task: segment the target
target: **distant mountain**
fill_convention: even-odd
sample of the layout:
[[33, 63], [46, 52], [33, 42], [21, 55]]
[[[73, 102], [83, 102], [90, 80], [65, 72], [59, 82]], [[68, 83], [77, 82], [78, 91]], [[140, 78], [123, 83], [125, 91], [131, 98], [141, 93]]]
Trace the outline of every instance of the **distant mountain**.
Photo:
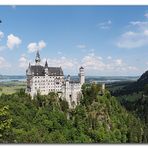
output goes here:
[[137, 81], [138, 84], [143, 85], [148, 84], [148, 71], [146, 71], [146, 72], [141, 75], [141, 76]]
[[118, 96], [124, 95], [131, 94], [135, 92], [138, 92], [143, 90], [145, 85], [148, 84], [148, 71], [147, 71], [143, 73], [137, 81], [127, 84], [126, 86], [121, 89], [116, 91], [117, 92], [113, 92], [113, 95]]
[[126, 87], [128, 88], [125, 89], [130, 89], [132, 91], [142, 91], [143, 90], [145, 85], [148, 84], [148, 71], [146, 71], [146, 73], [145, 71], [137, 81], [133, 83]]

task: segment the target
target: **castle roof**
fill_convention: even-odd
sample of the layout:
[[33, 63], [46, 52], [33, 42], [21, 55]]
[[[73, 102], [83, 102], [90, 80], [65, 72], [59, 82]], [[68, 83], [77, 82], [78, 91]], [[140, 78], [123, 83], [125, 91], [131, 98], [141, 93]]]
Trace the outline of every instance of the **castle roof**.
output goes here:
[[81, 65], [80, 69], [84, 69]]
[[[40, 65], [33, 65], [29, 68], [31, 69], [31, 73], [35, 76], [45, 76], [45, 67]], [[51, 76], [63, 76], [63, 71], [61, 67], [48, 67], [48, 75]]]
[[40, 60], [41, 62], [40, 57], [40, 55], [38, 50], [37, 50], [35, 62], [36, 62], [36, 65], [30, 65], [29, 63], [29, 66], [27, 70], [26, 69], [26, 74], [28, 75], [41, 76], [45, 76], [45, 69], [49, 69], [48, 70], [46, 73], [47, 75], [52, 76], [61, 76], [65, 75], [63, 73], [63, 71], [61, 67], [48, 67], [48, 64], [46, 59], [45, 66], [40, 65]]
[[46, 59], [45, 66], [47, 68], [48, 68], [48, 64]]

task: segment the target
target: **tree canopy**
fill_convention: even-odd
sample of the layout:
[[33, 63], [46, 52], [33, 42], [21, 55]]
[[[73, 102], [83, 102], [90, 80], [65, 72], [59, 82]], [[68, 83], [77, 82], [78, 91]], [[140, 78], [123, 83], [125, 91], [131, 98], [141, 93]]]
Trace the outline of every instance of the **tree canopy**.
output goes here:
[[106, 90], [103, 94], [101, 91], [101, 85], [93, 84], [91, 85], [83, 85], [82, 90], [83, 96], [80, 100], [79, 106], [78, 104], [75, 109], [70, 109], [67, 102], [58, 97], [57, 93], [51, 93], [41, 96], [39, 93], [32, 101], [31, 97], [22, 90], [16, 93], [10, 95], [2, 94], [0, 97], [0, 142], [3, 143], [140, 143], [148, 141], [148, 136], [145, 132], [146, 128], [145, 124], [137, 117], [133, 114], [129, 112], [119, 103], [115, 97], [111, 96], [110, 92]]

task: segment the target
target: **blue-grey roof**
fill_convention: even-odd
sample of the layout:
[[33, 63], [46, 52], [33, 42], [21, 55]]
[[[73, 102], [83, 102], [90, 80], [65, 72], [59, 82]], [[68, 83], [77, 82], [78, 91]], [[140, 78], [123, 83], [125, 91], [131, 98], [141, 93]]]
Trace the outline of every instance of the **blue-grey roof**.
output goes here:
[[[37, 76], [45, 76], [45, 67], [40, 65], [33, 65], [30, 67], [32, 75]], [[63, 71], [61, 67], [48, 67], [48, 75], [51, 76], [63, 76], [63, 74], [64, 76]]]

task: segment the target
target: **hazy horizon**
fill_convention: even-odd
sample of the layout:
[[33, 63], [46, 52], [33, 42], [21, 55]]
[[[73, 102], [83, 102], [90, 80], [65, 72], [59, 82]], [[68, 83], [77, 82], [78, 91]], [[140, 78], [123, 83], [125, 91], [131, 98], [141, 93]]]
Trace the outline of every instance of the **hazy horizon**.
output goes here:
[[[124, 75], [123, 76], [113, 75], [115, 76], [111, 75], [113, 76], [109, 75], [108, 76], [106, 75], [85, 75], [85, 77], [140, 77], [140, 75], [135, 76], [137, 75], [133, 76], [129, 75], [130, 76], [126, 75], [128, 76]], [[0, 75], [1, 76], [11, 76], [18, 77], [16, 76], [20, 77], [18, 76], [25, 77], [27, 76], [25, 75], [7, 75], [3, 74], [5, 75], [1, 74]], [[77, 75], [69, 75], [72, 77], [80, 77]], [[66, 77], [68, 75], [63, 75]]]

